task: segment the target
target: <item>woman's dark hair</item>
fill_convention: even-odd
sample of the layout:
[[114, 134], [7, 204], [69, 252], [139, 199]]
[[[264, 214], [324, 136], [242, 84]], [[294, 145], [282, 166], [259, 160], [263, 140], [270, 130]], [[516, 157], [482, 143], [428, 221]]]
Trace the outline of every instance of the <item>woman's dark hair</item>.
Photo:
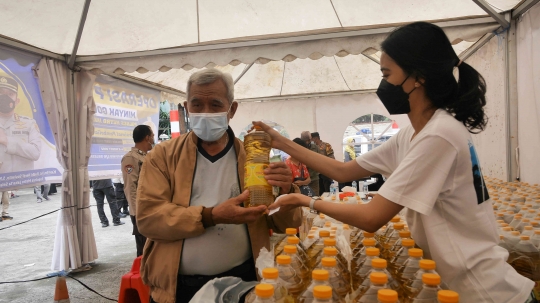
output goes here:
[[143, 141], [146, 137], [147, 136], [151, 136], [152, 134], [152, 130], [149, 126], [145, 125], [139, 125], [135, 127], [133, 131], [133, 139], [135, 143], [138, 143]]
[[[417, 22], [399, 28], [392, 32], [381, 45], [382, 50], [389, 56], [410, 76], [426, 80], [423, 84], [427, 96], [435, 107], [445, 109], [466, 126], [471, 133], [478, 133], [484, 130], [488, 119], [484, 113], [486, 86], [484, 78], [472, 67], [459, 59], [452, 47], [451, 43], [442, 29], [435, 25], [424, 22]], [[458, 65], [459, 75], [459, 81], [455, 80], [452, 69]]]
[[294, 140], [293, 138], [293, 142], [294, 142], [304, 147], [304, 148], [308, 148], [307, 144], [306, 143], [306, 142], [299, 138], [295, 138]]

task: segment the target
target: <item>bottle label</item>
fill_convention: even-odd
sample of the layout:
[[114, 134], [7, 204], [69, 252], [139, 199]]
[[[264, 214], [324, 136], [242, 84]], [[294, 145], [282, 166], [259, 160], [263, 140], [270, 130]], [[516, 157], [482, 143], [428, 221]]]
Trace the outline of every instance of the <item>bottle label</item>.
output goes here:
[[245, 164], [245, 175], [244, 184], [245, 188], [253, 186], [269, 186], [268, 182], [264, 177], [264, 169], [268, 168], [268, 164], [253, 163], [249, 164]]

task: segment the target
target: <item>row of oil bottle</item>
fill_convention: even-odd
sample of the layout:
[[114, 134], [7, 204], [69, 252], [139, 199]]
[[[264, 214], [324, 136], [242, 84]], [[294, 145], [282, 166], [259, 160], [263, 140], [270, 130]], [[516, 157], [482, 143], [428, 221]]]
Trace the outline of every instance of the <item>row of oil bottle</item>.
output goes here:
[[[441, 279], [436, 270], [436, 263], [432, 260], [423, 259], [423, 251], [415, 247], [415, 243], [400, 217], [396, 216], [383, 228], [376, 233], [364, 232], [356, 229], [351, 230], [348, 225], [337, 223], [329, 217], [321, 227], [313, 226], [304, 241], [296, 237], [297, 229], [287, 229], [287, 236], [274, 249], [276, 268], [266, 268], [262, 270], [262, 280], [260, 285], [248, 296], [246, 302], [282, 302], [291, 303], [332, 302], [336, 303], [347, 302], [415, 303], [419, 302], [448, 303], [459, 302], [459, 296], [456, 292], [441, 289]], [[323, 215], [318, 219], [325, 219]]]
[[524, 182], [506, 182], [492, 178], [485, 178], [489, 194], [493, 204], [494, 214], [497, 221], [497, 227], [500, 237], [500, 241], [499, 245], [509, 251], [508, 263], [512, 265], [520, 274], [536, 282], [540, 281], [540, 186], [537, 184], [532, 185]]

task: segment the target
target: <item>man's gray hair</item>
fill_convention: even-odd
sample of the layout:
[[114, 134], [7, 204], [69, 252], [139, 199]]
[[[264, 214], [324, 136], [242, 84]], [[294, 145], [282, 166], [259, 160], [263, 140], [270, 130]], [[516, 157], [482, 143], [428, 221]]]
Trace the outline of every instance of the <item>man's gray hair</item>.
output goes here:
[[301, 134], [301, 139], [305, 141], [306, 140], [310, 140], [311, 138], [311, 133], [308, 131], [303, 131]]
[[191, 75], [187, 83], [187, 87], [186, 91], [188, 100], [189, 102], [190, 92], [190, 88], [192, 84], [201, 85], [210, 84], [220, 79], [225, 83], [227, 90], [227, 98], [231, 104], [234, 100], [234, 82], [232, 76], [228, 73], [224, 73], [217, 69], [213, 68], [208, 68], [197, 72]]

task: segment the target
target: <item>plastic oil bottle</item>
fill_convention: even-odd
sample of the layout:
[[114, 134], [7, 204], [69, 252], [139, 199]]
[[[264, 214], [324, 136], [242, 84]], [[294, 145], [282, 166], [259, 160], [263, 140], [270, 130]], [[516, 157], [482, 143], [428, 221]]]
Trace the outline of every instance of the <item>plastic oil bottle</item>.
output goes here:
[[319, 239], [316, 240], [306, 252], [309, 259], [309, 263], [308, 267], [313, 268], [316, 264], [316, 262], [319, 256], [324, 248], [324, 241], [325, 239], [330, 237], [330, 231], [326, 230], [320, 230], [319, 233]]
[[377, 303], [378, 299], [378, 291], [382, 289], [388, 289], [387, 283], [388, 277], [385, 273], [375, 272], [370, 274], [369, 278], [370, 282], [369, 288], [362, 294], [354, 299], [353, 302], [364, 303]]
[[530, 236], [522, 235], [519, 242], [515, 245], [514, 250], [510, 252], [510, 255], [508, 260], [511, 265], [515, 268], [517, 272], [526, 277], [534, 281], [540, 280], [540, 275], [537, 271], [538, 266], [540, 266], [540, 254], [538, 249], [530, 240]]
[[366, 252], [365, 254], [366, 249], [371, 247], [376, 248], [376, 240], [373, 238], [364, 238], [362, 241], [362, 249], [358, 251], [356, 255], [353, 255], [353, 261], [351, 265], [352, 267], [353, 272], [356, 272], [358, 269], [363, 263], [366, 257]]
[[[374, 272], [380, 272], [385, 274], [388, 276], [388, 280], [387, 284], [389, 288], [397, 292], [401, 295], [402, 291], [400, 286], [398, 282], [393, 277], [387, 269], [387, 260], [379, 258], [377, 259], [373, 259], [371, 264], [372, 268], [368, 275]], [[369, 287], [370, 283], [369, 279], [365, 279], [362, 284], [359, 288], [359, 292], [363, 293]]]
[[422, 276], [427, 273], [435, 274], [439, 274], [435, 271], [436, 267], [436, 262], [432, 260], [427, 259], [423, 259], [419, 261], [420, 269], [416, 273], [414, 277], [406, 287], [407, 291], [410, 296], [416, 296], [422, 287], [423, 283]]
[[[329, 275], [328, 271], [320, 269], [316, 269], [312, 271], [312, 282], [307, 288], [298, 298], [298, 303], [311, 303], [315, 300], [314, 293], [314, 288], [317, 286], [330, 286], [329, 281]], [[339, 297], [334, 292], [333, 296], [335, 301], [339, 303]]]
[[293, 245], [285, 245], [283, 251], [282, 255], [290, 256], [291, 260], [291, 265], [297, 274], [305, 281], [309, 280], [309, 271], [307, 267], [303, 262], [297, 252], [297, 247]]
[[333, 290], [332, 292], [332, 287], [323, 285], [315, 286], [313, 292], [315, 300], [314, 299], [313, 303], [333, 303], [333, 302], [337, 303], [338, 302], [332, 300], [332, 296]]
[[343, 277], [339, 275], [336, 269], [337, 262], [335, 258], [326, 257], [321, 259], [322, 269], [327, 270], [329, 274], [329, 282], [332, 288], [336, 293], [340, 300], [341, 303], [342, 299], [344, 301], [347, 295], [350, 291], [350, 286]]
[[304, 282], [301, 278], [296, 272], [291, 265], [291, 257], [286, 255], [280, 255], [276, 257], [277, 266], [279, 274], [280, 279], [281, 279], [285, 282], [287, 290], [290, 296], [294, 299], [300, 295], [304, 288]]
[[[277, 303], [288, 303], [292, 302], [292, 298], [289, 299], [287, 290], [283, 284], [279, 279], [279, 273], [277, 268], [265, 268], [262, 272], [262, 278], [261, 284], [271, 284], [274, 289], [274, 301]], [[252, 302], [255, 298], [255, 292], [250, 292], [246, 297], [246, 302]]]
[[459, 295], [457, 292], [449, 290], [440, 290], [437, 295], [438, 299], [438, 303], [459, 303]]
[[378, 292], [377, 299], [378, 297], [378, 303], [399, 303], [398, 297], [398, 293], [396, 291], [389, 289], [379, 289]]
[[440, 285], [441, 281], [440, 276], [436, 274], [427, 273], [422, 276], [423, 285], [421, 289], [415, 297], [410, 300], [411, 303], [437, 303], [438, 297], [438, 292], [441, 290]]
[[420, 269], [419, 263], [422, 258], [423, 254], [423, 250], [416, 248], [412, 248], [408, 250], [409, 257], [397, 272], [397, 277], [399, 281], [400, 281], [402, 285], [408, 285], [410, 280], [414, 278], [415, 273]]
[[244, 147], [246, 155], [246, 161], [244, 167], [245, 174], [244, 185], [244, 189], [249, 190], [249, 195], [246, 201], [246, 205], [249, 206], [270, 205], [274, 200], [273, 190], [271, 185], [268, 184], [263, 172], [269, 165], [269, 157], [272, 141], [270, 135], [263, 131], [259, 128], [255, 127], [256, 130], [246, 135], [244, 139]]
[[245, 302], [250, 303], [275, 303], [274, 297], [274, 287], [270, 284], [264, 284], [262, 283], [255, 286], [255, 292], [254, 290], [255, 295], [252, 301], [248, 301], [247, 297]]
[[296, 237], [297, 231], [297, 229], [295, 228], [286, 228], [286, 237], [281, 240], [278, 245], [275, 246], [274, 250], [274, 254], [275, 256], [279, 255], [283, 251], [283, 247], [286, 245], [288, 245], [288, 237]]
[[368, 276], [368, 275], [372, 268], [372, 262], [374, 259], [378, 259], [380, 256], [380, 252], [378, 248], [371, 247], [367, 247], [369, 248], [366, 248], [366, 256], [365, 260], [356, 273], [356, 281], [353, 281], [353, 287], [357, 287], [361, 285], [361, 284]]
[[291, 237], [287, 237], [287, 245], [293, 245], [297, 247], [298, 254], [302, 260], [304, 264], [308, 265], [308, 260], [307, 255], [300, 242], [300, 240], [298, 237], [294, 237], [290, 236]]

